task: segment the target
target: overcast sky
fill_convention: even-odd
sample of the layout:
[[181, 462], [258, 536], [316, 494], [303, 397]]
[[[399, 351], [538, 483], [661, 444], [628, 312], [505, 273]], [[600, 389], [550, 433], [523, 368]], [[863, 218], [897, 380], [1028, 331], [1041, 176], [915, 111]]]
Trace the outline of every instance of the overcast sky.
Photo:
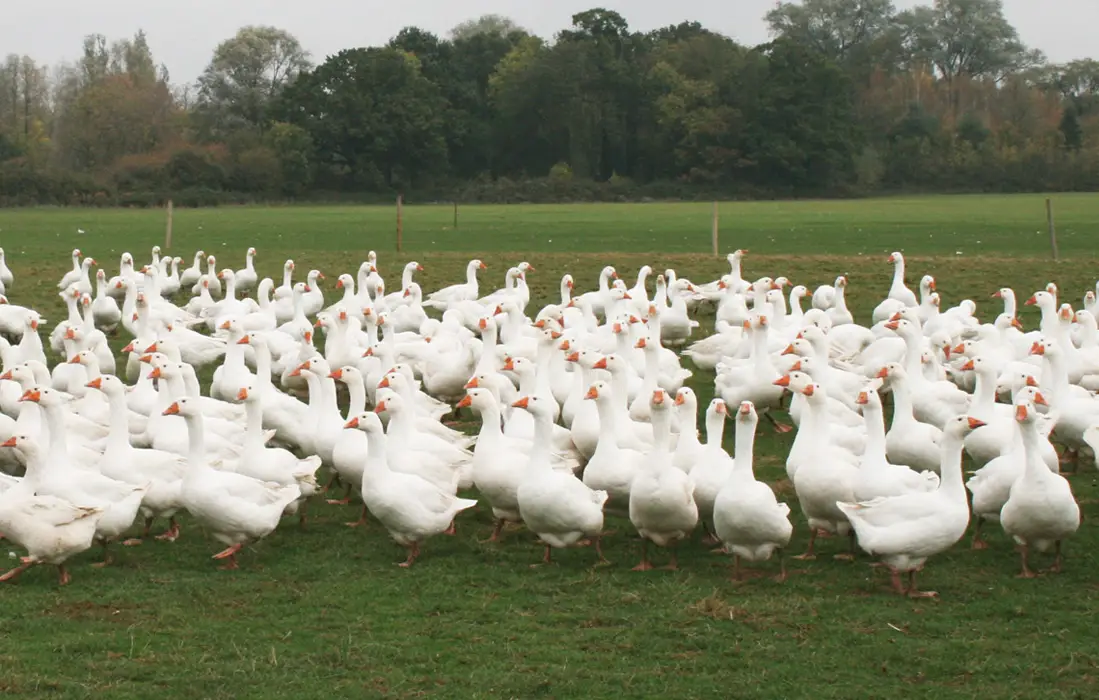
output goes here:
[[[206, 65], [216, 44], [247, 24], [274, 25], [295, 34], [317, 62], [340, 49], [383, 44], [404, 26], [414, 25], [443, 35], [458, 22], [490, 12], [507, 15], [532, 32], [548, 37], [568, 25], [572, 14], [598, 5], [621, 12], [634, 30], [647, 30], [692, 19], [748, 45], [768, 40], [763, 15], [776, 4], [774, 0], [452, 0], [310, 0], [184, 0], [172, 3], [155, 0], [39, 0], [35, 2], [5, 0], [0, 25], [0, 54], [23, 53], [51, 65], [78, 57], [84, 35], [99, 32], [114, 40], [144, 28], [157, 61], [167, 64], [174, 83], [193, 80]], [[1042, 50], [1056, 63], [1099, 54], [1094, 28], [1099, 25], [1099, 0], [1004, 0], [1006, 14], [1027, 44]], [[899, 9], [922, 3], [917, 0], [894, 0]]]

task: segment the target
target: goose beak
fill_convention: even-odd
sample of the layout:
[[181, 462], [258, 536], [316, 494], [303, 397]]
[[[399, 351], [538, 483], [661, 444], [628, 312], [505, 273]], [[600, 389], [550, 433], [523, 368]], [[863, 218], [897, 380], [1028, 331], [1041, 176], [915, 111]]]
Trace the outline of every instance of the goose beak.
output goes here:
[[458, 409], [466, 407], [470, 407], [472, 404], [472, 396], [468, 394], [464, 396], [456, 406], [456, 409]]
[[969, 427], [974, 430], [981, 427], [983, 427], [987, 424], [985, 422], [976, 418], [970, 417], [969, 416], [968, 421]]
[[248, 397], [248, 392], [247, 388], [242, 387], [238, 392], [236, 397], [237, 401], [245, 401]]
[[529, 407], [529, 397], [525, 396], [512, 403], [512, 407], [526, 409]]
[[465, 389], [479, 388], [479, 381], [477, 377], [472, 377], [464, 386]]
[[677, 394], [673, 404], [677, 406], [685, 404], [685, 400], [682, 394]]
[[773, 384], [774, 385], [785, 387], [789, 387], [791, 379], [789, 375], [785, 375], [775, 380], [774, 379]]
[[584, 398], [587, 400], [598, 399], [599, 395], [598, 389], [594, 386], [589, 388], [589, 389]]
[[0, 444], [0, 447], [6, 447], [13, 448], [17, 446], [17, 438], [14, 436], [12, 436], [4, 442], [5, 443]]
[[102, 383], [102, 377], [98, 377], [92, 380], [85, 385], [88, 388], [101, 389]]
[[1036, 392], [1034, 398], [1034, 403], [1038, 405], [1049, 406], [1048, 402], [1040, 392]]
[[377, 414], [381, 414], [387, 410], [386, 401], [382, 400], [382, 401], [378, 402], [373, 411]]
[[343, 373], [341, 369], [336, 369], [331, 372], [327, 377], [336, 380], [342, 380]]
[[179, 414], [179, 406], [178, 402], [175, 402], [165, 410], [162, 415], [175, 415]]
[[245, 335], [239, 340], [237, 342], [238, 345], [246, 344], [250, 344], [250, 337], [249, 335]]
[[602, 357], [593, 365], [593, 369], [600, 369], [607, 370], [607, 362], [606, 357]]
[[354, 429], [359, 427], [359, 421], [358, 417], [354, 417], [345, 423], [344, 428], [347, 429]]

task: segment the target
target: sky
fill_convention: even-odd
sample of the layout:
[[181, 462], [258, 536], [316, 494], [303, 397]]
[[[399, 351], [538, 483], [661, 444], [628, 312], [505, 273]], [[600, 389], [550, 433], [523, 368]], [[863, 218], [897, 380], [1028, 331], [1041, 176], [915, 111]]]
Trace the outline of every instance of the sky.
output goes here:
[[[78, 58], [86, 34], [101, 33], [111, 40], [126, 37], [144, 28], [156, 60], [167, 65], [174, 83], [191, 82], [201, 73], [217, 44], [248, 24], [272, 25], [294, 33], [317, 62], [342, 49], [383, 44], [404, 26], [415, 25], [444, 36], [450, 28], [463, 21], [489, 12], [508, 16], [525, 28], [547, 38], [570, 24], [571, 15], [598, 5], [621, 13], [633, 29], [643, 31], [692, 19], [750, 46], [769, 39], [763, 15], [776, 4], [774, 0], [517, 0], [405, 0], [393, 1], [363, 0], [187, 0], [176, 2], [141, 0], [42, 0], [30, 2], [6, 1], [0, 26], [0, 54], [26, 54], [49, 66]], [[1099, 25], [1099, 0], [1004, 0], [1005, 13], [1028, 45], [1042, 50], [1056, 63], [1099, 54], [1093, 28]], [[899, 9], [921, 4], [920, 0], [893, 0]]]

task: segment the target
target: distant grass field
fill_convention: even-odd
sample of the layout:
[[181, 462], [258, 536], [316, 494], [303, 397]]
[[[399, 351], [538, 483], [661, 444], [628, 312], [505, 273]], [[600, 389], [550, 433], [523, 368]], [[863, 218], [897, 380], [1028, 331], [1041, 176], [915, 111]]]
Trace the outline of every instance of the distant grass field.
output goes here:
[[[1070, 476], [1086, 522], [1066, 548], [1065, 574], [1017, 581], [1017, 556], [1004, 535], [989, 527], [992, 549], [974, 553], [964, 543], [928, 564], [920, 585], [941, 592], [941, 602], [906, 601], [889, 593], [887, 577], [868, 568], [866, 556], [853, 564], [830, 559], [844, 544], [824, 539], [817, 562], [788, 562], [792, 578], [782, 586], [765, 577], [731, 583], [728, 561], [695, 542], [683, 547], [680, 572], [632, 573], [640, 552], [628, 520], [610, 518], [605, 549], [614, 565], [595, 569], [591, 550], [563, 551], [554, 566], [531, 571], [541, 552], [526, 531], [511, 531], [500, 545], [481, 544], [492, 526], [483, 506], [459, 519], [457, 538], [433, 538], [411, 571], [394, 567], [403, 555], [376, 523], [359, 532], [343, 527], [358, 508], [313, 505], [313, 520], [304, 532], [289, 520], [266, 541], [245, 552], [238, 572], [219, 572], [207, 557], [219, 548], [186, 519], [180, 542], [126, 549], [112, 569], [91, 570], [92, 552], [73, 562], [74, 584], [58, 590], [52, 570], [31, 570], [14, 586], [0, 588], [0, 692], [17, 697], [214, 698], [448, 697], [458, 698], [851, 697], [1082, 697], [1094, 695], [1099, 672], [1096, 644], [1099, 492], [1094, 469]], [[506, 268], [524, 259], [533, 263], [531, 312], [556, 297], [560, 274], [571, 272], [580, 288], [592, 288], [603, 264], [614, 264], [629, 283], [642, 263], [705, 282], [727, 271], [724, 257], [709, 256], [710, 205], [462, 206], [456, 232], [450, 206], [405, 208], [405, 253], [393, 252], [393, 208], [236, 208], [176, 211], [173, 252], [188, 261], [198, 246], [219, 256], [219, 266], [241, 267], [245, 248], [258, 247], [260, 274], [277, 275], [286, 256], [327, 273], [326, 295], [335, 300], [334, 276], [355, 270], [368, 249], [375, 249], [391, 288], [408, 258], [423, 262], [425, 290], [460, 280], [465, 261], [476, 255], [486, 260], [485, 288], [500, 286]], [[837, 202], [722, 204], [722, 251], [748, 247], [745, 277], [782, 274], [811, 288], [848, 273], [851, 310], [863, 321], [888, 288], [891, 270], [884, 257], [895, 248], [908, 254], [910, 285], [926, 272], [935, 275], [946, 305], [972, 297], [987, 320], [1001, 309], [987, 296], [1006, 283], [1024, 298], [1053, 279], [1074, 306], [1098, 273], [1092, 229], [1099, 223], [1099, 197], [1058, 195], [1056, 199], [1063, 263], [1048, 261], [1043, 197], [955, 197]], [[162, 212], [104, 210], [0, 210], [0, 239], [17, 278], [8, 298], [41, 309], [56, 323], [63, 311], [55, 289], [74, 245], [115, 273], [122, 250], [144, 261], [152, 244], [163, 244]], [[791, 437], [774, 435], [764, 420], [757, 439], [756, 473], [793, 501], [783, 468]], [[698, 371], [692, 381], [704, 406], [712, 393], [713, 375]], [[799, 513], [790, 555], [802, 552], [808, 535]]]

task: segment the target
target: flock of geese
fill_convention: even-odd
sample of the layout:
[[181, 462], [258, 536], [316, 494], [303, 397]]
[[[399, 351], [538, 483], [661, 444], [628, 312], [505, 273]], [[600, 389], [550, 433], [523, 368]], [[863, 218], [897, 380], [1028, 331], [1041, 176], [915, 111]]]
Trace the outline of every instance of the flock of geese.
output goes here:
[[[560, 299], [529, 315], [528, 262], [507, 270], [504, 288], [483, 295], [478, 279], [483, 262], [470, 260], [464, 282], [425, 294], [414, 278], [421, 265], [408, 262], [397, 290], [388, 294], [374, 255], [335, 282], [340, 299], [326, 304], [317, 269], [295, 283], [295, 263], [286, 260], [281, 284], [258, 277], [249, 248], [243, 270], [217, 269], [215, 258], [198, 251], [190, 268], [154, 247], [151, 262], [138, 268], [128, 252], [113, 278], [75, 249], [72, 269], [57, 285], [69, 314], [43, 338], [45, 318], [0, 296], [0, 434], [0, 534], [26, 552], [5, 582], [37, 564], [57, 565], [61, 584], [70, 581], [66, 560], [98, 544], [108, 565], [111, 543], [139, 544], [164, 520], [163, 541], [179, 538], [182, 511], [225, 548], [213, 556], [234, 569], [242, 547], [270, 535], [289, 514], [304, 521], [311, 496], [342, 484], [346, 492], [328, 503], [362, 502], [361, 526], [372, 516], [408, 553], [401, 566], [411, 566], [429, 537], [454, 532], [456, 516], [479, 502], [458, 494], [475, 492], [494, 517], [493, 542], [518, 522], [540, 539], [547, 564], [554, 548], [590, 545], [601, 562], [605, 512], [625, 513], [643, 541], [639, 571], [653, 568], [649, 544], [668, 549], [675, 569], [677, 545], [697, 531], [732, 556], [737, 579], [742, 563], [780, 559], [791, 538], [790, 507], [753, 473], [753, 444], [760, 414], [779, 432], [794, 430], [774, 414], [784, 408], [797, 429], [785, 468], [812, 533], [804, 558], [814, 558], [818, 536], [849, 537], [848, 560], [861, 548], [889, 569], [897, 592], [923, 597], [914, 580], [928, 559], [957, 544], [974, 521], [973, 548], [985, 547], [981, 526], [997, 522], [1020, 547], [1022, 576], [1036, 576], [1030, 556], [1052, 550], [1060, 570], [1063, 540], [1078, 530], [1081, 514], [1061, 464], [1093, 459], [1099, 438], [1099, 348], [1094, 291], [1075, 312], [1052, 284], [1026, 299], [1042, 311], [1040, 328], [1026, 333], [1017, 321], [1015, 292], [1000, 289], [1004, 312], [982, 325], [971, 300], [943, 310], [932, 276], [921, 278], [918, 297], [905, 283], [905, 260], [895, 252], [893, 285], [865, 327], [847, 309], [845, 276], [812, 292], [781, 277], [746, 281], [740, 273], [744, 250], [729, 254], [730, 273], [702, 285], [665, 273], [642, 267], [632, 287], [606, 266], [593, 290], [579, 294], [570, 275], [561, 277]], [[699, 406], [680, 356], [714, 376], [715, 397], [704, 410], [705, 440], [698, 431]], [[478, 435], [466, 435], [443, 421], [466, 407], [481, 418]], [[701, 308], [714, 313], [714, 334], [692, 341]], [[736, 430], [733, 456], [722, 448], [724, 426], [731, 419]], [[116, 363], [107, 334], [132, 338]], [[0, 284], [7, 293], [14, 281], [0, 250]], [[976, 468], [966, 480], [961, 466], [965, 452]], [[322, 465], [332, 472], [323, 490], [316, 479]], [[886, 425], [883, 396], [892, 403], [891, 423]]]

